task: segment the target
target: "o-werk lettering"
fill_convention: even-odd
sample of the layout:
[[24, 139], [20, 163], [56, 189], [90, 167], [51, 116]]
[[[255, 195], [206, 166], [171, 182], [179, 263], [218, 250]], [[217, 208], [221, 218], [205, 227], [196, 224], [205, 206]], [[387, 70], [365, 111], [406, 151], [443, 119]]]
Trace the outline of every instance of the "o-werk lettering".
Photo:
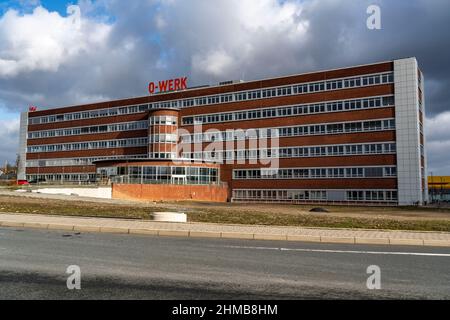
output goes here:
[[187, 88], [187, 82], [188, 78], [186, 77], [182, 77], [180, 78], [173, 79], [161, 81], [157, 82], [159, 83], [154, 82], [150, 82], [148, 88], [149, 93], [152, 94], [159, 92], [159, 93], [175, 91], [184, 90], [188, 89]]

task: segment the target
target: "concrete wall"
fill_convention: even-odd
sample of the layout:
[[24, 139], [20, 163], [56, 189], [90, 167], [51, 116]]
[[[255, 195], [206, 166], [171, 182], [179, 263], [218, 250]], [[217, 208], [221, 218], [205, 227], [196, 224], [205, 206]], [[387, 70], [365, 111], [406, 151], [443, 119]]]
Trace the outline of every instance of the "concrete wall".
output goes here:
[[185, 200], [192, 201], [227, 202], [229, 196], [228, 187], [225, 185], [183, 185], [141, 184], [113, 184], [112, 191], [112, 199], [136, 200], [159, 201], [183, 201]]
[[28, 127], [28, 112], [22, 112], [20, 118], [19, 144], [19, 148], [18, 153], [20, 158], [19, 160], [18, 169], [17, 180], [26, 180], [26, 165], [27, 149]]
[[34, 190], [32, 191], [46, 194], [72, 195], [76, 195], [82, 197], [100, 198], [107, 199], [111, 199], [112, 195], [112, 189], [109, 187], [105, 187], [101, 188], [45, 188]]

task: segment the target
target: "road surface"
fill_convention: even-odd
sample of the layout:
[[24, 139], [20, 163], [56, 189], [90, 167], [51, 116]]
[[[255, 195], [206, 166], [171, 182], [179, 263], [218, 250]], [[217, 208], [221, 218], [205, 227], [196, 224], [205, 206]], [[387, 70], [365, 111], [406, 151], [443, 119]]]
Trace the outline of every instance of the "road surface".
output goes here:
[[[450, 248], [376, 246], [319, 244], [291, 242], [180, 238], [65, 232], [8, 228], [0, 228], [0, 299], [381, 299], [450, 299]], [[67, 277], [66, 270], [69, 265], [78, 265], [81, 271], [81, 290], [68, 290], [66, 284]], [[366, 281], [369, 276], [366, 272], [369, 265], [378, 265], [381, 271], [381, 290], [367, 290]]]

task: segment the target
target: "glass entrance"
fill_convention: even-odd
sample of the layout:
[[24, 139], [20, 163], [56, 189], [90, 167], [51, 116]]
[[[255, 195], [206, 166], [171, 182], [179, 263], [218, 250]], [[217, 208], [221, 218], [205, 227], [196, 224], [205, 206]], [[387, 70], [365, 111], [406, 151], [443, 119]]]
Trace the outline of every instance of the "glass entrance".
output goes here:
[[171, 179], [171, 183], [177, 185], [182, 185], [187, 184], [187, 179], [186, 175], [172, 175]]

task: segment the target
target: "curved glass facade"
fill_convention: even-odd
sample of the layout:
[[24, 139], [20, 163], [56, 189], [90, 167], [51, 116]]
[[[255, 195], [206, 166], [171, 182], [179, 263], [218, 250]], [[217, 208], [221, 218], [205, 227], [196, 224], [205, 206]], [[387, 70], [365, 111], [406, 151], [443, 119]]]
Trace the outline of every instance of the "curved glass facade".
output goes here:
[[117, 174], [112, 177], [112, 183], [129, 184], [189, 184], [196, 185], [219, 184], [219, 168], [200, 167], [172, 166], [131, 166], [127, 167], [117, 167]]

